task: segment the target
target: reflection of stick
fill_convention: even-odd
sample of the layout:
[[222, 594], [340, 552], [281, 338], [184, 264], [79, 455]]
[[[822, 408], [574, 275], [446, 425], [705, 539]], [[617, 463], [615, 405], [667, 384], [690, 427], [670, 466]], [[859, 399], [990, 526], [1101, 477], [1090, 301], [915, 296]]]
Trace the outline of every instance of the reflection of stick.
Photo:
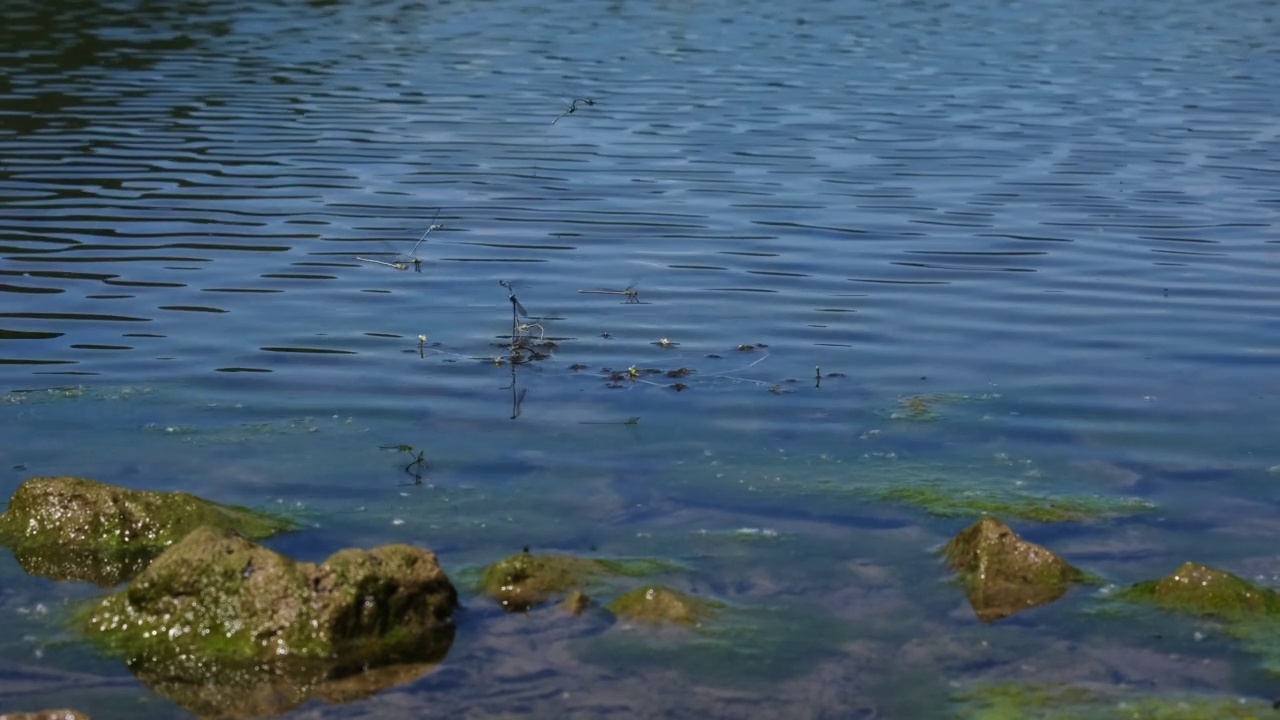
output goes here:
[[387, 266], [397, 270], [407, 270], [407, 264], [398, 262], [392, 263], [370, 258], [366, 258], [357, 256], [355, 259], [359, 261]]
[[[719, 373], [712, 376], [738, 381], [755, 383], [761, 385], [765, 385], [769, 383], [763, 381], [737, 377], [724, 373]], [[768, 352], [760, 358], [746, 366], [730, 372], [740, 372], [751, 368], [758, 364], [768, 357]]]
[[578, 98], [573, 100], [571, 104], [565, 112], [552, 121], [553, 125], [560, 119], [576, 112], [578, 103], [583, 103], [588, 106], [594, 106], [595, 101], [589, 98]]
[[510, 388], [512, 392], [512, 413], [510, 417], [511, 420], [518, 419], [522, 411], [522, 404], [528, 389], [521, 389], [517, 390], [517, 374], [516, 367], [517, 363], [513, 359], [510, 370], [511, 376]]

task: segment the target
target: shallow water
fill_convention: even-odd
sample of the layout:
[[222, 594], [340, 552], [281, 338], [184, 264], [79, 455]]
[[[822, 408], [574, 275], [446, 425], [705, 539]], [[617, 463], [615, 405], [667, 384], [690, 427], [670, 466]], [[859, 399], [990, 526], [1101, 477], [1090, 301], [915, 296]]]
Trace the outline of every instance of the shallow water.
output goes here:
[[[662, 580], [734, 607], [729, 638], [649, 636], [596, 616], [577, 625], [548, 612], [509, 618], [472, 595], [446, 662], [426, 677], [358, 703], [305, 705], [294, 716], [949, 717], [955, 689], [991, 680], [1049, 680], [1252, 697], [1272, 692], [1256, 658], [1196, 625], [1151, 619], [1159, 631], [1097, 612], [1099, 591], [1079, 588], [1055, 604], [982, 626], [929, 552], [971, 521], [875, 500], [869, 490], [916, 482], [1138, 500], [1156, 508], [1132, 517], [1057, 525], [1012, 521], [1015, 530], [1120, 585], [1163, 575], [1190, 558], [1274, 585], [1280, 569], [1275, 547], [1280, 308], [1272, 279], [1280, 268], [1280, 42], [1268, 3], [908, 3], [893, 7], [852, 0], [797, 10], [760, 2], [569, 5], [441, 3], [9, 3], [0, 36], [0, 378], [0, 496], [30, 476], [72, 474], [142, 488], [189, 490], [222, 501], [287, 509], [310, 527], [269, 544], [308, 561], [345, 546], [410, 542], [435, 549], [447, 571], [463, 573], [529, 545], [539, 550], [672, 559], [685, 569]], [[78, 706], [99, 718], [184, 715], [59, 628], [59, 608], [96, 590], [29, 577], [4, 553], [0, 570], [0, 697], [5, 707]], [[512, 309], [502, 279], [557, 348], [545, 360], [501, 366]], [[432, 223], [419, 273], [356, 260], [405, 253]], [[403, 471], [402, 442], [425, 451], [430, 465], [420, 483]], [[637, 284], [639, 301], [577, 291]], [[935, 396], [927, 422], [905, 410], [916, 395]], [[693, 373], [625, 376], [628, 367]]]

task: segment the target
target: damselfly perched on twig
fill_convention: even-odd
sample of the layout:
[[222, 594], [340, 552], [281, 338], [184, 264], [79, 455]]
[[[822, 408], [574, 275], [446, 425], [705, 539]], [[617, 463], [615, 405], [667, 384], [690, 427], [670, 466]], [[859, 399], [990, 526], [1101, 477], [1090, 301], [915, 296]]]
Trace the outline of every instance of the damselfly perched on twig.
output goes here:
[[442, 229], [442, 225], [435, 224], [435, 220], [439, 217], [440, 211], [438, 210], [430, 225], [407, 254], [397, 255], [390, 261], [373, 258], [358, 256], [354, 259], [368, 263], [386, 266], [401, 271], [406, 270], [410, 267], [414, 268], [415, 272], [421, 272], [422, 257], [417, 256], [417, 250], [433, 230]]
[[[539, 323], [533, 322], [528, 322], [529, 314], [526, 308], [521, 304], [514, 291], [512, 284], [504, 280], [500, 280], [498, 284], [508, 291], [512, 310], [512, 327], [510, 341], [510, 349], [514, 351], [526, 348], [528, 343], [532, 340], [531, 330], [536, 327], [539, 332], [538, 342], [542, 342], [545, 337], [545, 331]], [[527, 322], [521, 322], [522, 317]]]
[[513, 285], [509, 282], [504, 280], [499, 280], [499, 285], [508, 291], [509, 295], [509, 300], [512, 306], [513, 320], [513, 328], [520, 317], [529, 317], [528, 312], [518, 299], [515, 294]]

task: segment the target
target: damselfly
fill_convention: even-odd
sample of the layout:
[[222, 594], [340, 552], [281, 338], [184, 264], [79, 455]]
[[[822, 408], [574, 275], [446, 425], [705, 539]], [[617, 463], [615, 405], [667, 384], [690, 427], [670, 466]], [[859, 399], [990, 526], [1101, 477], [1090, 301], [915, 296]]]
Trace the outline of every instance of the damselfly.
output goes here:
[[[516, 297], [513, 286], [510, 282], [503, 280], [499, 280], [499, 284], [509, 292], [509, 301], [511, 302], [513, 310], [513, 317], [517, 316], [522, 317], [529, 317], [529, 313]], [[513, 319], [513, 326], [517, 322]]]
[[421, 272], [422, 258], [417, 255], [418, 249], [433, 230], [442, 229], [442, 225], [435, 224], [434, 220], [438, 218], [441, 211], [437, 211], [432, 224], [427, 228], [407, 254], [395, 255], [391, 261], [359, 256], [355, 258], [363, 262], [385, 266], [402, 271], [412, 267], [417, 272]]
[[520, 302], [516, 296], [512, 284], [504, 280], [500, 280], [499, 284], [508, 291], [510, 301], [512, 308], [512, 323], [510, 341], [510, 349], [514, 352], [518, 350], [530, 349], [529, 345], [533, 340], [531, 330], [536, 327], [539, 333], [538, 342], [543, 342], [545, 338], [545, 330], [538, 322], [521, 322], [521, 318], [529, 320], [529, 314], [527, 310]]
[[639, 303], [638, 294], [637, 283], [634, 283], [623, 290], [601, 289], [587, 289], [577, 291], [581, 294], [600, 294], [624, 296], [626, 303]]

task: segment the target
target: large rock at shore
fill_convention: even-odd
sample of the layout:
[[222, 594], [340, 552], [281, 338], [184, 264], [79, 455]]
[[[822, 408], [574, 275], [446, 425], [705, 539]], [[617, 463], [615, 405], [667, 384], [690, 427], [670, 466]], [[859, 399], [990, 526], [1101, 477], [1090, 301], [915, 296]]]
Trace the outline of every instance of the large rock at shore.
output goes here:
[[1252, 616], [1280, 616], [1280, 594], [1273, 590], [1257, 586], [1230, 573], [1187, 561], [1166, 578], [1139, 583], [1115, 596], [1121, 599], [1151, 604], [1164, 609], [1197, 615], [1218, 617], [1230, 620], [1239, 620]]
[[168, 547], [201, 526], [235, 530], [247, 538], [258, 539], [295, 527], [293, 522], [246, 508], [220, 505], [189, 494], [131, 490], [73, 477], [39, 477], [26, 481], [13, 493], [7, 512], [0, 516], [0, 543], [9, 547], [26, 572], [58, 580], [81, 580], [112, 587], [134, 576]]
[[1003, 523], [993, 517], [986, 517], [961, 532], [944, 547], [943, 551], [947, 564], [958, 573], [968, 599], [977, 617], [984, 622], [992, 622], [1024, 610], [1051, 602], [1062, 596], [1073, 583], [1085, 580], [1087, 576], [1043, 547], [1023, 540]]
[[429, 550], [394, 544], [370, 550], [341, 550], [319, 565], [296, 562], [253, 543], [233, 531], [199, 528], [152, 562], [126, 589], [94, 603], [84, 614], [83, 626], [88, 636], [111, 652], [124, 656], [135, 674], [154, 689], [201, 716], [224, 717], [281, 713], [313, 696], [353, 699], [419, 676], [444, 657], [453, 639], [452, 613], [457, 606], [457, 593]]

